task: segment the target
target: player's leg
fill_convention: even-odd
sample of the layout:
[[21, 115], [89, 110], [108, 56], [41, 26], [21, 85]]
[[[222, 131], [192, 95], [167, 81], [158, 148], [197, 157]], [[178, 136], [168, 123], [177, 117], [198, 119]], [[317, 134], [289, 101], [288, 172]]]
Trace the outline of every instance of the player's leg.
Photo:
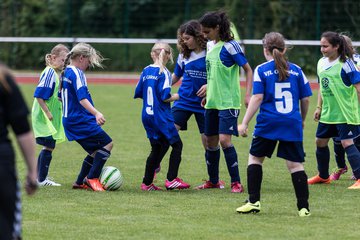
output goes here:
[[238, 163], [238, 158], [236, 150], [232, 142], [232, 135], [238, 136], [237, 119], [239, 114], [239, 110], [230, 109], [228, 110], [223, 110], [219, 111], [219, 136], [220, 144], [222, 148], [225, 158], [227, 166], [228, 171], [231, 178], [231, 186], [232, 192], [239, 193], [243, 192], [243, 188], [241, 184]]
[[328, 144], [330, 138], [338, 135], [336, 127], [336, 125], [325, 124], [320, 122], [317, 129], [316, 136], [316, 154], [318, 173], [317, 175], [308, 179], [308, 184], [312, 184], [325, 183], [327, 184], [330, 183], [329, 172], [330, 153], [329, 149]]
[[303, 144], [301, 141], [295, 142], [284, 141], [280, 141], [278, 149], [278, 153], [277, 156], [286, 160], [286, 164], [289, 171], [291, 175], [293, 185], [295, 192], [296, 197], [299, 216], [303, 217], [310, 216], [309, 203], [308, 204], [309, 195], [309, 191], [307, 181], [307, 176], [304, 169], [303, 165], [304, 159], [304, 153]]
[[48, 179], [48, 174], [50, 165], [52, 158], [52, 153], [56, 145], [56, 141], [51, 136], [47, 137], [40, 137], [36, 138], [36, 142], [43, 147], [39, 154], [38, 159], [38, 182], [39, 186], [61, 186], [61, 184], [57, 183], [50, 179]]
[[348, 169], [345, 162], [345, 151], [343, 147], [342, 146], [340, 139], [336, 138], [333, 138], [334, 152], [336, 162], [337, 166], [330, 176], [330, 180], [339, 180], [340, 176], [345, 173], [346, 173]]
[[73, 189], [85, 189], [89, 188], [84, 184], [84, 180], [87, 175], [88, 175], [91, 168], [93, 164], [94, 157], [90, 155], [87, 155], [84, 159], [79, 173], [77, 179], [73, 185]]

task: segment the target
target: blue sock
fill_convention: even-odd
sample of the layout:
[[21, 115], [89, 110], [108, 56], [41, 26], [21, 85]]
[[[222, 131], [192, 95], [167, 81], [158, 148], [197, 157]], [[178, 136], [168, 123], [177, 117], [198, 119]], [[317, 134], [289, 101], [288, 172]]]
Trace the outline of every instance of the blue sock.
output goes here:
[[93, 162], [94, 158], [89, 155], [87, 155], [83, 161], [83, 163], [80, 172], [76, 181], [76, 184], [81, 185], [83, 184], [83, 181], [84, 179], [88, 174], [93, 164]]
[[48, 174], [49, 168], [50, 163], [52, 159], [52, 151], [51, 151], [44, 149], [40, 152], [38, 159], [38, 181], [41, 182], [45, 180]]
[[233, 146], [223, 149], [228, 170], [229, 173], [231, 177], [231, 182], [239, 182], [240, 184], [240, 178], [238, 164], [237, 154], [235, 149], [234, 146]]
[[209, 179], [213, 184], [217, 184], [219, 181], [219, 168], [220, 152], [220, 148], [218, 145], [218, 147], [211, 149], [206, 149], [205, 157], [206, 159], [207, 169], [209, 177]]
[[345, 168], [346, 165], [345, 160], [345, 151], [340, 141], [333, 141], [334, 143], [334, 148], [335, 158], [337, 165], [338, 168]]
[[348, 159], [349, 162], [353, 171], [353, 173], [356, 178], [356, 179], [360, 179], [360, 153], [357, 148], [356, 148], [354, 144], [345, 148], [345, 151], [347, 155]]
[[318, 167], [319, 175], [321, 178], [325, 179], [329, 178], [329, 170], [330, 152], [328, 146], [324, 147], [317, 147], [316, 152], [317, 163]]
[[103, 148], [102, 148], [98, 150], [95, 155], [94, 158], [93, 166], [92, 166], [88, 175], [88, 178], [91, 179], [95, 178], [99, 178], [100, 175], [103, 167], [107, 160], [110, 156], [111, 155], [110, 151], [107, 150]]

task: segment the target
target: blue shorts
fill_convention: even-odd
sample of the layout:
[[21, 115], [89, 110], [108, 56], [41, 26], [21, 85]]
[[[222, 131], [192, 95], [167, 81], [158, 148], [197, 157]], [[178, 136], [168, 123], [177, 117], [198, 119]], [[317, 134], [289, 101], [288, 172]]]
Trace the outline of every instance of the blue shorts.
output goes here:
[[241, 110], [235, 109], [220, 110], [214, 109], [206, 109], [205, 112], [205, 130], [204, 132], [206, 136], [212, 136], [216, 135], [221, 134], [233, 135], [238, 136], [237, 121], [240, 111]]
[[108, 134], [104, 131], [102, 129], [102, 132], [101, 132], [96, 135], [84, 139], [76, 140], [89, 155], [109, 144], [112, 140]]
[[250, 150], [250, 154], [256, 157], [265, 157], [271, 158], [278, 141], [279, 143], [277, 153], [277, 157], [285, 159], [292, 162], [305, 162], [305, 155], [303, 147], [303, 141], [284, 141], [272, 140], [264, 138], [258, 136], [254, 136], [251, 145]]
[[360, 134], [360, 129], [358, 125], [350, 125], [345, 123], [341, 124], [328, 124], [319, 122], [316, 133], [316, 137], [319, 138], [331, 138], [336, 137], [336, 140], [341, 141], [339, 140], [352, 139], [357, 138]]
[[180, 126], [180, 130], [187, 130], [187, 122], [191, 116], [193, 114], [194, 114], [198, 127], [199, 131], [201, 134], [204, 133], [205, 118], [204, 114], [187, 110], [182, 109], [180, 108], [174, 107], [172, 108], [172, 112], [174, 119], [174, 121], [176, 125]]
[[36, 143], [45, 147], [51, 148], [54, 149], [56, 145], [56, 140], [54, 140], [52, 136], [47, 136], [49, 137], [37, 137], [36, 139]]

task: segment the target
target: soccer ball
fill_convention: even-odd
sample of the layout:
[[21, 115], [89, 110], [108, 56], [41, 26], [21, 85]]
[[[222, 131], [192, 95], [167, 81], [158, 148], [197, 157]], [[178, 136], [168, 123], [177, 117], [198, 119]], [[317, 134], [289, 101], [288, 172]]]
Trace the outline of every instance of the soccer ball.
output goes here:
[[115, 167], [111, 166], [107, 166], [103, 168], [100, 177], [100, 181], [103, 186], [105, 190], [110, 191], [116, 190], [120, 188], [122, 186], [123, 182], [123, 177], [120, 171], [120, 170]]

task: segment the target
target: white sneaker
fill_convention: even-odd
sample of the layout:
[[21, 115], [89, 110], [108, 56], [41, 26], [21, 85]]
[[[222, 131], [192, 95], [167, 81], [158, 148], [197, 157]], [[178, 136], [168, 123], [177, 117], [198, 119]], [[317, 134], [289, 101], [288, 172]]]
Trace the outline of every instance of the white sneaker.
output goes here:
[[38, 182], [38, 186], [61, 186], [61, 184], [55, 182], [49, 178], [46, 178], [45, 180], [41, 182], [37, 181]]

